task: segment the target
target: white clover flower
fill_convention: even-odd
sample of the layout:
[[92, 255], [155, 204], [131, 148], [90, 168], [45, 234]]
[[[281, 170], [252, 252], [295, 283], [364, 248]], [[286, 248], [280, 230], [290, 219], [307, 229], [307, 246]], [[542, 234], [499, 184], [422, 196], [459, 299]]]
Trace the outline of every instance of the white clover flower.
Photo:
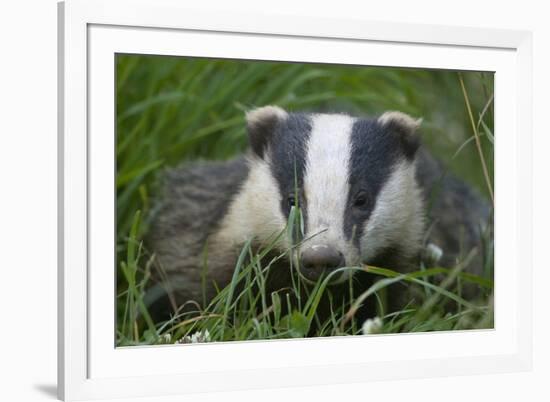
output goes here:
[[381, 333], [383, 323], [380, 317], [375, 317], [372, 319], [368, 319], [364, 322], [362, 326], [362, 330], [363, 334], [367, 335], [368, 334], [376, 334]]
[[443, 250], [439, 247], [433, 243], [429, 243], [426, 247], [425, 250], [425, 254], [427, 258], [435, 263], [436, 263], [442, 258], [443, 254]]
[[207, 328], [203, 331], [198, 331], [190, 335], [187, 335], [178, 340], [176, 343], [202, 343], [211, 342], [211, 337]]
[[210, 340], [210, 335], [208, 329], [204, 329], [204, 333], [201, 331], [196, 332], [191, 335], [191, 343], [198, 343], [209, 342]]

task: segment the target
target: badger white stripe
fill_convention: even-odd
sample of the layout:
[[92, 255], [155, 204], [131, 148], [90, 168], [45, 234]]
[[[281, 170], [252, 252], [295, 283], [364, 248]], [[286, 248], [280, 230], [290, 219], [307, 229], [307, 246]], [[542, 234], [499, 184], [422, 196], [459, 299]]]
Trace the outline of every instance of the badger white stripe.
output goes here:
[[311, 240], [311, 244], [330, 244], [336, 246], [345, 254], [347, 247], [343, 230], [344, 218], [349, 190], [349, 165], [352, 145], [351, 140], [354, 118], [344, 115], [334, 115], [318, 114], [311, 117], [312, 128], [307, 146], [304, 186], [307, 212], [307, 236], [317, 235]]

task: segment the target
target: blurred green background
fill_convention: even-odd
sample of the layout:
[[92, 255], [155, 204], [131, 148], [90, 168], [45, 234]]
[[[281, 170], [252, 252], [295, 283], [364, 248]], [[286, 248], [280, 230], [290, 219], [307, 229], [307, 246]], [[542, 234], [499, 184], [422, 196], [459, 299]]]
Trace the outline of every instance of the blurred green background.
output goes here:
[[[117, 208], [118, 252], [125, 253], [127, 238], [135, 211], [140, 210], [144, 219], [141, 231], [146, 230], [148, 213], [159, 191], [159, 178], [164, 167], [176, 165], [185, 160], [199, 158], [228, 158], [246, 149], [247, 141], [245, 130], [244, 111], [256, 106], [275, 104], [292, 111], [323, 111], [346, 112], [359, 115], [376, 115], [388, 110], [399, 110], [424, 119], [421, 131], [424, 143], [455, 173], [488, 197], [487, 187], [482, 172], [479, 155], [472, 137], [473, 132], [459, 78], [461, 73], [476, 121], [484, 109], [485, 132], [493, 133], [493, 112], [492, 107], [493, 73], [416, 69], [213, 59], [118, 54], [116, 58]], [[491, 179], [493, 175], [492, 134], [480, 137]]]

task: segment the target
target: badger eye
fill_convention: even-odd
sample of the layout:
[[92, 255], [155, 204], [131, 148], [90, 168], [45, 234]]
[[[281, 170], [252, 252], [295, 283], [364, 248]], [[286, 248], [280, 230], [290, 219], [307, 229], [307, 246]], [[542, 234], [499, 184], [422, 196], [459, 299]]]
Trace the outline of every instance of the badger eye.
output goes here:
[[297, 205], [296, 202], [295, 196], [293, 195], [289, 195], [287, 199], [287, 203], [289, 208], [293, 208], [292, 207]]
[[358, 193], [354, 200], [353, 204], [353, 208], [354, 207], [358, 209], [366, 209], [368, 208], [370, 204], [370, 200], [368, 194], [365, 192], [361, 192], [359, 193]]

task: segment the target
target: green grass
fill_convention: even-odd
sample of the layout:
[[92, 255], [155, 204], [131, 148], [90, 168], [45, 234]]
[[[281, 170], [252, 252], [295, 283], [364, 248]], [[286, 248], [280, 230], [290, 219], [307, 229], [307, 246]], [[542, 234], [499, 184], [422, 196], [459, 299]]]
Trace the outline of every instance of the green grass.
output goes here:
[[[375, 333], [413, 332], [481, 328], [490, 328], [492, 324], [492, 307], [489, 297], [493, 288], [493, 280], [462, 272], [471, 254], [451, 269], [438, 267], [402, 274], [381, 267], [365, 266], [340, 268], [313, 284], [305, 283], [299, 273], [299, 268], [292, 266], [292, 283], [290, 287], [267, 293], [265, 284], [271, 272], [270, 267], [276, 260], [290, 255], [290, 248], [270, 261], [265, 258], [275, 247], [279, 239], [294, 229], [299, 222], [299, 213], [292, 211], [286, 229], [274, 236], [270, 244], [254, 253], [249, 243], [245, 244], [237, 261], [230, 284], [219, 291], [212, 302], [200, 304], [196, 301], [190, 302], [193, 308], [184, 312], [177, 312], [170, 320], [153, 324], [143, 303], [144, 289], [149, 277], [151, 258], [145, 262], [145, 274], [140, 276], [139, 267], [143, 256], [141, 245], [135, 237], [136, 229], [139, 224], [139, 213], [136, 214], [130, 235], [127, 260], [120, 263], [128, 285], [127, 290], [119, 294], [120, 304], [125, 306], [125, 312], [119, 325], [118, 344], [122, 346], [182, 342], [191, 342], [193, 336], [209, 334], [203, 341], [258, 340], [293, 338], [312, 336], [356, 335], [362, 333], [363, 322], [357, 322], [355, 314], [363, 302], [370, 296], [378, 300], [378, 313], [381, 323]], [[317, 312], [322, 295], [331, 294], [329, 283], [331, 277], [347, 270], [356, 271], [364, 270], [380, 278], [363, 294], [353, 295], [352, 286], [343, 304], [331, 306], [329, 317], [322, 320]], [[389, 286], [400, 282], [417, 287], [414, 302], [398, 312], [385, 314], [386, 308], [383, 298], [384, 290]], [[470, 282], [485, 290], [486, 297], [473, 301], [462, 298], [459, 285], [464, 282]], [[457, 308], [455, 313], [450, 313], [443, 307], [450, 303]], [[304, 294], [299, 289], [309, 289]], [[436, 282], [434, 277], [443, 277]]]
[[[417, 272], [401, 275], [381, 267], [348, 267], [343, 270], [367, 270], [381, 279], [363, 295], [349, 294], [344, 304], [334, 305], [329, 318], [321, 323], [316, 310], [322, 294], [332, 292], [323, 280], [308, 288], [294, 268], [292, 286], [284, 291], [268, 293], [263, 285], [270, 275], [269, 262], [262, 258], [274, 248], [274, 243], [259, 251], [244, 246], [231, 283], [208, 304], [204, 299], [190, 303], [195, 311], [177, 314], [168, 322], [154, 323], [142, 298], [156, 266], [155, 259], [144, 243], [163, 168], [197, 158], [226, 159], [247, 149], [247, 141], [244, 126], [244, 111], [254, 106], [276, 104], [291, 110], [343, 111], [363, 115], [375, 115], [387, 110], [399, 110], [425, 119], [422, 128], [423, 142], [458, 175], [491, 200], [493, 178], [493, 75], [488, 73], [324, 65], [201, 59], [151, 56], [119, 55], [117, 59], [117, 270], [118, 289], [117, 306], [117, 344], [124, 345], [171, 343], [207, 332], [211, 341], [274, 339], [312, 335], [318, 336], [359, 334], [363, 323], [355, 320], [354, 311], [362, 299], [375, 298], [382, 324], [375, 331], [386, 333], [483, 328], [492, 327], [493, 239], [487, 236], [482, 254], [486, 263], [483, 278], [461, 271], [465, 261], [458, 261], [455, 268], [420, 267]], [[414, 302], [392, 315], [386, 314], [385, 293], [388, 286], [400, 281], [415, 288]], [[482, 288], [484, 296], [478, 300], [464, 300], [461, 286], [470, 281]], [[297, 230], [299, 214], [296, 210], [286, 230]], [[445, 304], [455, 306], [455, 313], [446, 313]], [[274, 234], [274, 242], [286, 233]], [[309, 292], [296, 300], [305, 288]], [[470, 250], [465, 251], [464, 259], [468, 259]]]

